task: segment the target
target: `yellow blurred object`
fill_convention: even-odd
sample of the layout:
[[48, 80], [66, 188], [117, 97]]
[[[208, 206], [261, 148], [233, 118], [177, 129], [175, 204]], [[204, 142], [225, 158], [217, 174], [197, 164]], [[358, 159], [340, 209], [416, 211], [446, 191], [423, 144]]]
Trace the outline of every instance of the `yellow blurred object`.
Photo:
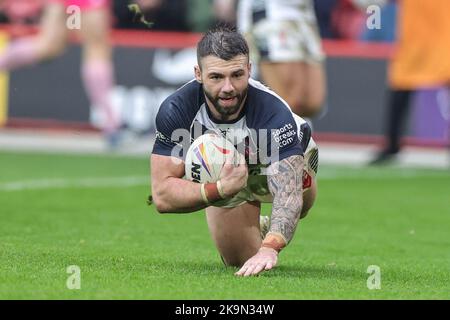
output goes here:
[[[8, 108], [9, 86], [9, 72], [0, 72], [0, 128], [6, 124], [8, 112]], [[7, 48], [9, 41], [9, 37], [7, 33], [0, 31], [0, 53]]]
[[396, 50], [389, 66], [389, 81], [392, 88], [397, 89], [414, 89], [418, 87], [429, 87], [450, 84], [450, 21], [449, 17], [450, 9], [450, 0], [402, 0], [399, 2], [397, 35], [398, 39]]

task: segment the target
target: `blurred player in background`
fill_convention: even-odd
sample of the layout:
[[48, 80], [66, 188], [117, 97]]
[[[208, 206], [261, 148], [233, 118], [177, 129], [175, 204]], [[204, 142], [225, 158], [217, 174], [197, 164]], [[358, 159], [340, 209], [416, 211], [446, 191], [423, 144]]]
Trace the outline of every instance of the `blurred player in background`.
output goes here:
[[[237, 276], [250, 276], [273, 268], [277, 263], [278, 253], [292, 240], [299, 220], [307, 215], [315, 200], [317, 189], [315, 178], [318, 164], [318, 150], [311, 136], [311, 130], [305, 120], [294, 114], [286, 103], [276, 94], [260, 83], [250, 78], [249, 48], [242, 35], [230, 29], [218, 28], [206, 33], [199, 43], [197, 49], [198, 64], [195, 68], [195, 78], [166, 99], [162, 104], [156, 118], [157, 134], [151, 158], [151, 175], [153, 199], [158, 211], [163, 213], [192, 212], [205, 208], [209, 230], [225, 264], [240, 267]], [[207, 130], [232, 138], [235, 144], [244, 146], [246, 155], [254, 150], [259, 163], [250, 163], [242, 158], [239, 164], [224, 164], [219, 182], [202, 184], [183, 179], [185, 172], [184, 156], [176, 157], [173, 151], [180, 144], [179, 137], [173, 137], [181, 130], [187, 134], [186, 140], [195, 139]], [[273, 202], [269, 226], [268, 221], [260, 220], [261, 202]], [[269, 170], [274, 174], [263, 174], [261, 159], [268, 157]], [[262, 132], [265, 136], [260, 139], [253, 139], [251, 131]], [[273, 157], [263, 151], [272, 150], [271, 145], [278, 150], [278, 155]], [[202, 128], [198, 133], [195, 127]]]
[[[115, 113], [110, 101], [109, 96], [114, 84], [114, 69], [112, 59], [112, 50], [109, 40], [109, 31], [111, 26], [109, 0], [42, 0], [41, 4], [45, 6], [38, 34], [13, 41], [0, 57], [0, 70], [9, 71], [27, 65], [51, 59], [62, 54], [67, 44], [69, 30], [66, 24], [68, 16], [67, 7], [74, 5], [81, 9], [81, 24], [80, 33], [83, 46], [82, 68], [81, 73], [84, 86], [92, 106], [99, 108], [103, 119], [102, 130], [110, 147], [114, 148], [118, 145], [120, 121], [119, 116]], [[8, 13], [8, 9], [18, 5], [18, 1], [0, 0]], [[29, 3], [35, 5], [36, 0]]]
[[420, 1], [414, 0], [399, 0], [397, 34], [398, 39], [395, 53], [390, 62], [388, 76], [390, 90], [389, 94], [386, 135], [386, 143], [384, 147], [372, 160], [371, 164], [381, 164], [391, 160], [398, 154], [401, 149], [400, 139], [403, 132], [410, 105], [411, 96], [414, 90], [420, 88], [433, 88], [445, 86], [450, 86], [450, 20], [448, 16], [450, 12], [450, 1], [446, 0]]
[[240, 31], [244, 33], [255, 55], [254, 59], [259, 62], [259, 70], [263, 81], [286, 101], [295, 113], [303, 117], [311, 117], [316, 115], [321, 111], [326, 95], [326, 81], [323, 63], [324, 59], [319, 32], [312, 0], [240, 0], [238, 6], [238, 24]]

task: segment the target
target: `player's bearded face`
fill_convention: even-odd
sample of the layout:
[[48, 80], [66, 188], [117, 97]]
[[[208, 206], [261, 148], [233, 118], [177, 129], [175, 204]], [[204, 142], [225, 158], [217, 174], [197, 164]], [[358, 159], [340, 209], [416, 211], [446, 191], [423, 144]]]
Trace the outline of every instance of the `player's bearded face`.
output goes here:
[[247, 56], [242, 55], [227, 61], [212, 56], [208, 56], [202, 59], [202, 70], [196, 70], [196, 74], [197, 80], [201, 80], [204, 92], [210, 106], [214, 108], [215, 113], [219, 115], [223, 118], [229, 118], [230, 116], [237, 115], [240, 110], [247, 95], [248, 87], [248, 81], [250, 72], [250, 68]]
[[247, 95], [248, 87], [241, 92], [235, 92], [237, 91], [232, 92], [220, 93], [214, 96], [211, 93], [204, 89], [205, 94], [210, 101], [213, 105], [217, 112], [224, 116], [229, 116], [237, 113], [239, 110], [243, 102]]

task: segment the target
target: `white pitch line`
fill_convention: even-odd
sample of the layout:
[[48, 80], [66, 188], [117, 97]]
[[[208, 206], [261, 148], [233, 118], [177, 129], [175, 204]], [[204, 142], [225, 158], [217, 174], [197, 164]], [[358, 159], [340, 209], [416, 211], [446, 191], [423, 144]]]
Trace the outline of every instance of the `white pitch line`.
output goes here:
[[[7, 182], [0, 183], [0, 192], [10, 192], [26, 190], [61, 189], [80, 188], [99, 188], [104, 187], [115, 188], [141, 186], [150, 186], [150, 181], [149, 177], [143, 176], [125, 176], [121, 177], [89, 177], [73, 179], [58, 178], [52, 179], [45, 179], [27, 180]], [[450, 175], [438, 173], [430, 173], [410, 171], [404, 171], [400, 170], [395, 172], [390, 171], [388, 172], [379, 171], [369, 172], [359, 172], [358, 170], [344, 169], [326, 169], [321, 172], [319, 168], [318, 180], [358, 179], [366, 179], [377, 180], [389, 178], [400, 179], [407, 179], [421, 177], [440, 177], [450, 179]]]
[[6, 192], [27, 190], [50, 189], [63, 189], [83, 187], [84, 188], [91, 188], [108, 187], [115, 188], [148, 185], [150, 184], [148, 177], [136, 176], [126, 176], [124, 177], [106, 177], [102, 178], [98, 177], [94, 177], [74, 179], [45, 179], [33, 180], [17, 181], [2, 183], [0, 183], [0, 191]]

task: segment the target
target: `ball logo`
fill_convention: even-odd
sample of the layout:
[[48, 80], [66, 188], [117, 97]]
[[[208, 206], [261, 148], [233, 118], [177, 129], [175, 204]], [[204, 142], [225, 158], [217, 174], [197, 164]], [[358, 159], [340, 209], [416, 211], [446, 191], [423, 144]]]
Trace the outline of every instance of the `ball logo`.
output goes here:
[[205, 147], [203, 143], [201, 143], [198, 147], [194, 149], [194, 152], [201, 164], [205, 169], [207, 173], [211, 176], [210, 166], [208, 160], [208, 158], [205, 151]]
[[229, 150], [216, 145], [214, 142], [213, 144], [220, 153], [221, 151], [221, 153], [226, 155], [230, 153], [231, 151]]
[[200, 165], [196, 163], [192, 162], [191, 170], [191, 174], [192, 180], [193, 182], [200, 183], [201, 178], [200, 171], [201, 165]]
[[237, 151], [232, 143], [228, 140], [217, 134], [204, 134], [194, 140], [191, 144], [186, 153], [185, 164], [185, 170], [186, 178], [197, 183], [209, 183], [218, 181], [224, 165], [229, 160], [236, 162]]

